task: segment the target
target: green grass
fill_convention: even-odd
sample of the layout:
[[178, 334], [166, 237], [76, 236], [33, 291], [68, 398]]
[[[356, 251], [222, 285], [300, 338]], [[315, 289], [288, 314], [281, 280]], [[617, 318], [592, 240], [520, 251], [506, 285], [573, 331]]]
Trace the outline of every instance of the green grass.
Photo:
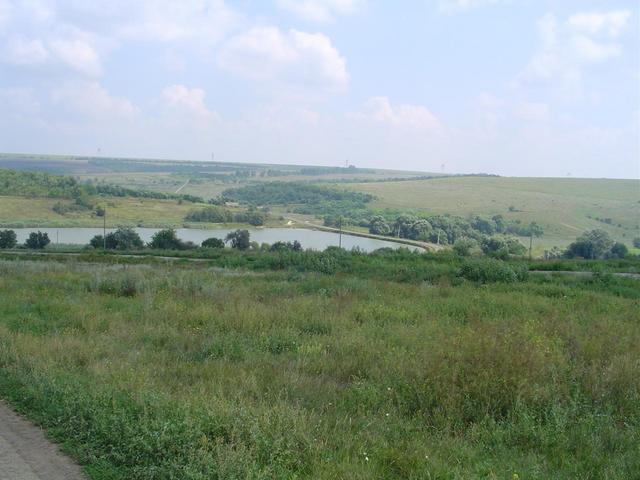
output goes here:
[[[207, 205], [180, 201], [144, 198], [116, 197], [91, 197], [92, 204], [106, 206], [108, 226], [180, 227], [190, 223], [185, 220], [186, 215], [193, 210], [200, 209]], [[32, 198], [13, 196], [0, 196], [0, 227], [101, 227], [104, 219], [96, 216], [94, 211], [89, 209], [61, 214], [55, 212], [52, 207], [57, 203], [72, 205], [74, 200], [47, 198]], [[267, 224], [271, 225], [278, 225], [283, 223], [272, 217]], [[196, 224], [200, 228], [206, 228], [209, 224]], [[228, 224], [230, 228], [235, 224]]]
[[602, 277], [590, 280], [532, 279], [524, 283], [452, 286], [445, 277], [435, 283], [397, 283], [347, 275], [222, 271], [203, 265], [108, 265], [68, 260], [64, 262], [0, 261], [0, 395], [38, 422], [85, 466], [92, 479], [244, 479], [281, 478], [346, 479], [393, 478], [599, 479], [632, 479], [640, 469], [640, 378], [637, 373], [640, 354], [637, 281]]
[[[586, 230], [597, 228], [605, 229], [615, 238], [630, 246], [632, 239], [640, 234], [640, 182], [636, 180], [585, 179], [484, 177], [460, 177], [413, 181], [352, 184], [343, 185], [347, 188], [375, 195], [378, 199], [370, 205], [374, 208], [413, 209], [431, 214], [474, 215], [502, 215], [508, 220], [520, 220], [526, 224], [534, 220], [543, 226], [545, 233], [543, 237], [534, 241], [539, 251], [552, 246], [564, 247]], [[595, 217], [612, 219], [613, 226], [597, 221]], [[511, 206], [520, 211], [509, 212]]]

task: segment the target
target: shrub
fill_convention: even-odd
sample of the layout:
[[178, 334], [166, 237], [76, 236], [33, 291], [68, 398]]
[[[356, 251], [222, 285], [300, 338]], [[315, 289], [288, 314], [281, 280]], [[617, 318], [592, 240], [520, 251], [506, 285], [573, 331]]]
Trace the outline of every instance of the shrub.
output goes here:
[[226, 237], [226, 241], [231, 243], [232, 248], [240, 250], [247, 250], [250, 246], [250, 233], [246, 230], [239, 229], [229, 233]]
[[219, 249], [225, 247], [225, 245], [224, 241], [220, 239], [215, 237], [212, 237], [205, 240], [200, 244], [204, 248], [215, 248]]
[[233, 221], [233, 215], [229, 210], [214, 206], [189, 212], [185, 218], [188, 221], [199, 222], [222, 223], [228, 223]]
[[153, 235], [149, 247], [153, 249], [176, 250], [183, 250], [189, 248], [189, 246], [183, 242], [177, 237], [177, 232], [173, 229], [165, 229], [157, 232]]
[[628, 249], [625, 244], [624, 244], [620, 242], [616, 242], [611, 248], [609, 252], [606, 256], [609, 258], [624, 258], [628, 253]]
[[25, 246], [30, 249], [44, 249], [50, 242], [50, 240], [47, 233], [39, 231], [37, 232], [31, 232], [29, 236], [25, 242]]
[[477, 247], [477, 243], [475, 240], [467, 238], [459, 238], [454, 244], [453, 249], [456, 254], [460, 256], [469, 256], [473, 248]]
[[14, 230], [4, 230], [0, 232], [0, 249], [6, 249], [15, 247], [17, 243], [17, 238], [16, 234]]
[[527, 275], [526, 267], [514, 268], [507, 263], [503, 261], [495, 259], [478, 259], [476, 260], [469, 260], [462, 264], [460, 269], [459, 276], [468, 280], [475, 281], [481, 283], [505, 282], [509, 283], [524, 280]]
[[570, 244], [565, 253], [566, 257], [571, 258], [580, 257], [590, 259], [603, 258], [613, 245], [613, 241], [607, 232], [599, 229], [584, 232], [574, 243]]
[[640, 248], [640, 237], [637, 237], [633, 239], [633, 246], [636, 248]]

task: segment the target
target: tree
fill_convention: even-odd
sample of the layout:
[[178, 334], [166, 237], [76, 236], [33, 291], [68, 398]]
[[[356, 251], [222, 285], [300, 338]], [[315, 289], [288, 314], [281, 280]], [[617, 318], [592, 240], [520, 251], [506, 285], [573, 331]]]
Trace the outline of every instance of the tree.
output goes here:
[[510, 255], [522, 255], [527, 249], [516, 238], [510, 237], [495, 237], [485, 237], [481, 243], [481, 248], [484, 253], [495, 258], [506, 259]]
[[29, 236], [25, 242], [25, 246], [30, 249], [42, 249], [46, 247], [50, 242], [50, 240], [47, 233], [39, 231], [37, 232], [31, 232]]
[[599, 229], [595, 229], [584, 233], [571, 244], [570, 244], [565, 253], [565, 256], [569, 258], [580, 257], [591, 259], [602, 258], [610, 249], [614, 243], [607, 232]]
[[201, 245], [204, 248], [214, 248], [221, 249], [225, 247], [225, 245], [224, 241], [220, 239], [215, 237], [211, 237], [203, 241]]
[[153, 235], [150, 244], [149, 242], [149, 247], [153, 249], [178, 250], [186, 249], [186, 247], [182, 241], [177, 237], [177, 232], [173, 229], [165, 229], [157, 232]]
[[93, 247], [97, 249], [99, 248], [103, 248], [104, 244], [104, 239], [103, 235], [96, 235], [90, 240], [89, 244]]
[[296, 239], [292, 242], [288, 242], [278, 241], [273, 244], [268, 250], [272, 252], [291, 251], [295, 251], [297, 252], [302, 250], [302, 245]]
[[130, 227], [120, 227], [116, 231], [106, 234], [106, 249], [129, 250], [138, 250], [143, 248], [144, 244], [139, 235]]
[[226, 237], [226, 241], [231, 243], [232, 248], [240, 250], [247, 250], [250, 246], [250, 234], [248, 230], [239, 229], [228, 233]]
[[5, 249], [14, 248], [17, 243], [17, 237], [15, 231], [11, 230], [4, 230], [0, 232], [0, 249]]
[[625, 244], [624, 244], [620, 242], [616, 242], [611, 248], [607, 255], [607, 257], [612, 258], [624, 258], [628, 253], [628, 249]]
[[379, 215], [375, 215], [377, 216], [372, 217], [370, 221], [369, 228], [369, 233], [379, 235], [389, 235], [391, 232], [391, 228], [387, 222], [386, 222], [385, 218]]
[[490, 235], [494, 234], [496, 230], [495, 225], [495, 221], [485, 219], [481, 217], [476, 216], [471, 222], [471, 226], [475, 229], [484, 234]]
[[471, 254], [471, 250], [477, 246], [477, 244], [475, 240], [467, 238], [459, 238], [454, 244], [453, 249], [456, 254], [460, 256], [468, 256]]

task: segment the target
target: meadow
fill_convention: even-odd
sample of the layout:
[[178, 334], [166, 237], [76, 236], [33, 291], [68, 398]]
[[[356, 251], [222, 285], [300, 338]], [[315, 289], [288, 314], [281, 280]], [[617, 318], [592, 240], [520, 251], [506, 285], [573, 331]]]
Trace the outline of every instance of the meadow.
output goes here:
[[[66, 199], [39, 197], [34, 198], [19, 196], [0, 196], [0, 225], [7, 227], [101, 227], [104, 219], [95, 215], [95, 211], [91, 209], [72, 211], [61, 214], [54, 211], [54, 206], [58, 204], [70, 206], [74, 204], [74, 200]], [[96, 197], [88, 198], [95, 204], [106, 208], [108, 226], [126, 226], [171, 227], [182, 226], [185, 222], [185, 216], [197, 207], [197, 204], [175, 200], [123, 197]]]
[[78, 259], [0, 260], [0, 396], [41, 425], [85, 466], [91, 479], [282, 479], [458, 478], [517, 479], [628, 479], [640, 471], [639, 281], [599, 275], [589, 279], [561, 277], [523, 279], [519, 282], [482, 284], [444, 274], [398, 282], [360, 270], [330, 275], [293, 269], [229, 270], [202, 264], [128, 259], [131, 264], [118, 264], [105, 257], [98, 262]]
[[633, 180], [546, 178], [479, 177], [451, 177], [412, 181], [350, 184], [344, 186], [359, 192], [371, 194], [377, 198], [369, 206], [379, 209], [410, 210], [432, 214], [502, 216], [507, 220], [521, 220], [524, 225], [534, 221], [543, 227], [544, 235], [535, 241], [539, 249], [553, 246], [564, 247], [584, 231], [597, 228], [605, 230], [615, 239], [630, 245], [632, 239], [640, 234], [640, 181]]

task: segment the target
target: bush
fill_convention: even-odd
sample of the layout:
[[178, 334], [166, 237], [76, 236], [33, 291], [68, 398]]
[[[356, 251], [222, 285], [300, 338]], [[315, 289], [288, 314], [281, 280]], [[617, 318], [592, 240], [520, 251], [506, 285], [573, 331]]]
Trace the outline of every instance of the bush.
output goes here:
[[477, 243], [475, 240], [467, 238], [459, 238], [454, 244], [453, 249], [456, 254], [460, 256], [468, 256], [471, 254], [471, 250], [477, 247]]
[[608, 258], [624, 258], [628, 253], [628, 249], [625, 244], [624, 244], [620, 242], [616, 242], [611, 248], [608, 254], [607, 255]]
[[215, 237], [212, 237], [205, 240], [200, 244], [204, 248], [213, 248], [220, 249], [225, 247], [225, 245], [224, 241], [220, 239]]
[[584, 232], [574, 243], [570, 244], [565, 253], [566, 257], [571, 258], [580, 257], [590, 259], [603, 258], [613, 245], [613, 241], [607, 232], [599, 229]]
[[173, 229], [165, 229], [157, 232], [153, 235], [149, 247], [153, 249], [176, 250], [184, 250], [190, 247], [177, 237], [177, 232]]
[[184, 219], [188, 221], [199, 222], [222, 223], [228, 223], [233, 221], [233, 215], [229, 210], [214, 206], [202, 209], [190, 211]]
[[639, 248], [640, 250], [640, 237], [637, 237], [633, 239], [633, 244], [634, 248]]
[[522, 265], [512, 266], [503, 261], [495, 259], [478, 259], [476, 260], [470, 260], [463, 263], [460, 269], [459, 276], [468, 280], [475, 281], [481, 283], [504, 282], [508, 283], [525, 280], [528, 274], [526, 266]]
[[14, 248], [17, 243], [17, 237], [15, 231], [11, 230], [4, 230], [0, 232], [0, 249], [5, 249]]
[[246, 230], [239, 229], [229, 233], [226, 237], [226, 241], [231, 243], [232, 248], [240, 250], [247, 250], [250, 246], [250, 233]]
[[32, 249], [42, 249], [46, 247], [50, 242], [50, 240], [47, 233], [39, 231], [37, 232], [31, 232], [29, 236], [25, 242], [25, 247]]
[[293, 251], [297, 252], [302, 250], [302, 245], [296, 239], [292, 242], [286, 242], [278, 241], [273, 244], [268, 250], [272, 252], [287, 251]]

